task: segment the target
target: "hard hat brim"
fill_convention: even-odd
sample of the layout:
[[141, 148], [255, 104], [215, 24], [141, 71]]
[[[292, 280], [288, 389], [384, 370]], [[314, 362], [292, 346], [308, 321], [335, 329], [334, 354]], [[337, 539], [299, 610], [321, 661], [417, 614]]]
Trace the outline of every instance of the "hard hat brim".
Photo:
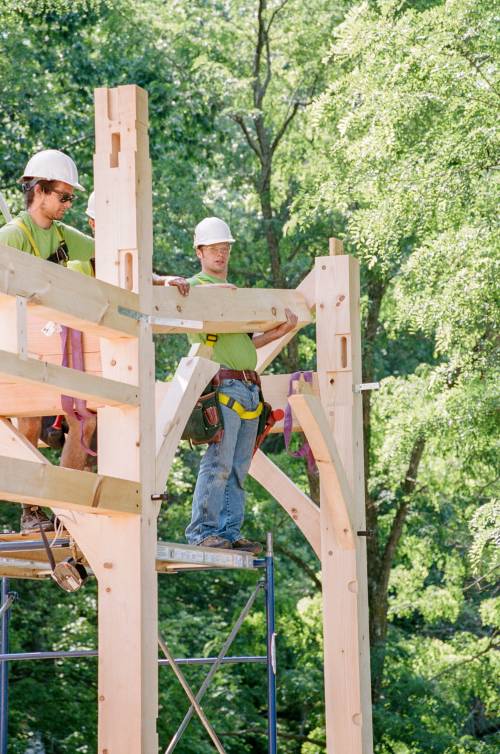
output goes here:
[[231, 238], [224, 237], [222, 238], [217, 238], [208, 242], [200, 243], [202, 242], [196, 243], [193, 244], [193, 245], [195, 249], [199, 246], [205, 246], [214, 245], [220, 243], [235, 243], [235, 239]]

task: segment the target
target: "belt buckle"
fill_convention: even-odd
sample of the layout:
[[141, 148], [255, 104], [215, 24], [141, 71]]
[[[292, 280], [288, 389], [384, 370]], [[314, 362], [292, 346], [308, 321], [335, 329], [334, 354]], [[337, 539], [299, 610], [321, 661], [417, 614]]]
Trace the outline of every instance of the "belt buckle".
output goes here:
[[242, 370], [243, 376], [244, 381], [249, 382], [251, 382], [252, 381], [248, 379], [246, 372], [246, 370]]

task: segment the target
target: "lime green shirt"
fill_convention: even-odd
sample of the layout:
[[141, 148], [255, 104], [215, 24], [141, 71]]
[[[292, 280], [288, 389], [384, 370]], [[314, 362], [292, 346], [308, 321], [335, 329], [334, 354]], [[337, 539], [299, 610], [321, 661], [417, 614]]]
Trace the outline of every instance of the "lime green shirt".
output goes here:
[[[224, 367], [237, 370], [255, 370], [257, 362], [257, 354], [256, 349], [251, 337], [244, 333], [222, 333], [218, 335], [217, 340], [213, 348], [213, 359]], [[222, 281], [218, 278], [201, 272], [188, 280], [191, 286], [206, 284], [220, 284]], [[192, 343], [206, 342], [206, 334], [196, 334], [188, 336]]]
[[[72, 227], [63, 223], [54, 221], [49, 229], [42, 228], [35, 223], [27, 211], [22, 211], [16, 219], [21, 220], [31, 233], [43, 259], [47, 259], [59, 247], [60, 241], [55, 225], [59, 229], [68, 247], [69, 259], [86, 261], [92, 258], [94, 254], [94, 239]], [[23, 230], [12, 222], [0, 227], [0, 243], [33, 254], [35, 253], [28, 238]]]

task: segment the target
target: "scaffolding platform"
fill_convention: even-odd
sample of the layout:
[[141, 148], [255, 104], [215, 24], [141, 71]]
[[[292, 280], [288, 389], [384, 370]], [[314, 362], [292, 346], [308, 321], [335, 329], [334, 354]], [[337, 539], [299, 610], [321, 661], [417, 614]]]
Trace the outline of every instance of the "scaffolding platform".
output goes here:
[[[185, 544], [158, 541], [157, 547], [156, 569], [158, 573], [176, 573], [194, 570], [231, 569], [255, 569], [255, 557], [252, 553], [216, 548], [209, 548]], [[41, 535], [37, 533], [22, 534], [17, 532], [0, 533], [0, 577], [39, 579], [50, 577], [51, 570]], [[55, 561], [60, 562], [70, 557], [74, 557], [84, 564], [89, 573], [92, 572], [85, 558], [67, 532], [63, 531], [56, 539], [51, 531], [47, 535]]]

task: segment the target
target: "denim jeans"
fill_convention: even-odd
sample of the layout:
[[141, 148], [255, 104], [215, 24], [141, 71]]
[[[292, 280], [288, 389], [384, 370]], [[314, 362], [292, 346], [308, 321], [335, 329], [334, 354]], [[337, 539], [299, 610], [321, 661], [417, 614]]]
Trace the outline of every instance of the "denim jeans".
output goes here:
[[[224, 435], [221, 442], [209, 446], [202, 459], [194, 493], [192, 507], [192, 519], [186, 530], [186, 536], [189, 543], [197, 544], [209, 536], [219, 536], [232, 542], [240, 539], [243, 520], [245, 499], [243, 485], [251, 462], [258, 426], [258, 419], [242, 420], [236, 411], [221, 404], [224, 423]], [[236, 400], [247, 410], [255, 410], [259, 402], [259, 388], [253, 384], [231, 379], [221, 381], [221, 391]]]

